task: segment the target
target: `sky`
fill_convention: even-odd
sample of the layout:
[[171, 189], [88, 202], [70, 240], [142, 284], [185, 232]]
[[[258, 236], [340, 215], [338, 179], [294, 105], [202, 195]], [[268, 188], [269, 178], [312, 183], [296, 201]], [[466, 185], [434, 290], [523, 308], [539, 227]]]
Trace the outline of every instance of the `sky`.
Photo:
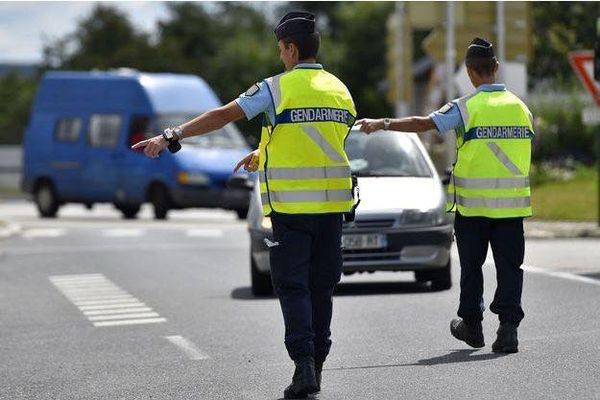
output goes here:
[[[35, 63], [41, 61], [44, 44], [49, 43], [75, 30], [78, 21], [88, 16], [96, 3], [79, 1], [69, 2], [10, 2], [0, 1], [0, 63]], [[157, 20], [167, 18], [167, 10], [163, 2], [136, 1], [105, 2], [126, 12], [130, 19], [139, 29], [149, 32], [153, 31]]]

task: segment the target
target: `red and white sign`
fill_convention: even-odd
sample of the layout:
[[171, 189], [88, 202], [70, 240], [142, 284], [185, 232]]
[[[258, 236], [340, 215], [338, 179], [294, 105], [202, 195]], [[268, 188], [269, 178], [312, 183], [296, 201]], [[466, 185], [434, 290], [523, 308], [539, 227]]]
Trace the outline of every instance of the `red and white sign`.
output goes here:
[[593, 65], [594, 51], [578, 51], [569, 53], [569, 60], [571, 65], [586, 89], [592, 96], [596, 105], [600, 106], [600, 84], [594, 80]]

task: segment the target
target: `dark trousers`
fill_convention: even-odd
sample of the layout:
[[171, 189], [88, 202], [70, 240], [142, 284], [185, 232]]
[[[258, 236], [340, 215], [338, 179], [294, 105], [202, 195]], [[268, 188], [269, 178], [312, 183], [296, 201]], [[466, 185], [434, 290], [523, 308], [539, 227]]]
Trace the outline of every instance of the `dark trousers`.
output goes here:
[[314, 356], [316, 360], [324, 361], [328, 354], [331, 346], [330, 325], [332, 314], [332, 298], [335, 285], [340, 281], [342, 266], [342, 251], [341, 246], [342, 214], [309, 214], [298, 215], [273, 213], [271, 217], [273, 229], [273, 241], [277, 244], [270, 248], [270, 260], [272, 279], [275, 291], [279, 298], [285, 323], [285, 344], [290, 357], [295, 360], [307, 356]]
[[481, 217], [467, 217], [460, 215], [457, 211], [454, 226], [461, 267], [459, 316], [467, 322], [482, 321], [484, 308], [483, 299], [483, 274], [482, 267], [485, 261], [488, 249], [488, 244], [491, 244], [496, 269], [497, 287], [490, 310], [499, 316], [500, 323], [507, 322], [517, 324], [525, 317], [521, 305], [521, 299], [523, 283], [523, 272], [521, 268], [524, 258], [524, 245], [523, 218], [507, 218], [497, 219]]

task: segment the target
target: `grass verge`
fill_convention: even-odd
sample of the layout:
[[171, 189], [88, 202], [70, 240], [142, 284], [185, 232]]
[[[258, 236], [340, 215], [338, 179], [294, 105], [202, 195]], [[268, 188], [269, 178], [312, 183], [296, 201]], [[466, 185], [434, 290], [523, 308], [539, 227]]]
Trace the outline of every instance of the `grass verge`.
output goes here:
[[576, 170], [572, 177], [564, 180], [540, 180], [539, 184], [534, 184], [532, 188], [532, 195], [533, 217], [540, 220], [590, 221], [596, 221], [598, 217], [598, 176], [597, 169], [593, 167], [581, 167]]

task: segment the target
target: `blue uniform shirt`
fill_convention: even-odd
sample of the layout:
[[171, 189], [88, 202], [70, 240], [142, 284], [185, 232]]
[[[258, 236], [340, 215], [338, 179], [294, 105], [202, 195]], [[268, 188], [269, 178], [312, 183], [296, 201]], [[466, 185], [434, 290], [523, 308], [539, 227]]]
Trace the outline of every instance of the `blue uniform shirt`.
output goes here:
[[[250, 120], [260, 114], [266, 112], [271, 122], [275, 120], [275, 111], [273, 108], [271, 95], [264, 81], [261, 82], [254, 85], [244, 93], [243, 93], [235, 100], [243, 111], [247, 119]], [[295, 66], [294, 68], [302, 68], [323, 69], [322, 65], [317, 63], [302, 63]]]
[[[456, 99], [440, 108], [440, 109], [429, 114], [436, 126], [439, 133], [442, 134], [450, 130], [454, 130], [460, 128], [464, 128], [458, 105], [458, 99]], [[507, 90], [504, 84], [483, 84], [478, 87], [476, 91], [486, 91], [486, 92]]]

